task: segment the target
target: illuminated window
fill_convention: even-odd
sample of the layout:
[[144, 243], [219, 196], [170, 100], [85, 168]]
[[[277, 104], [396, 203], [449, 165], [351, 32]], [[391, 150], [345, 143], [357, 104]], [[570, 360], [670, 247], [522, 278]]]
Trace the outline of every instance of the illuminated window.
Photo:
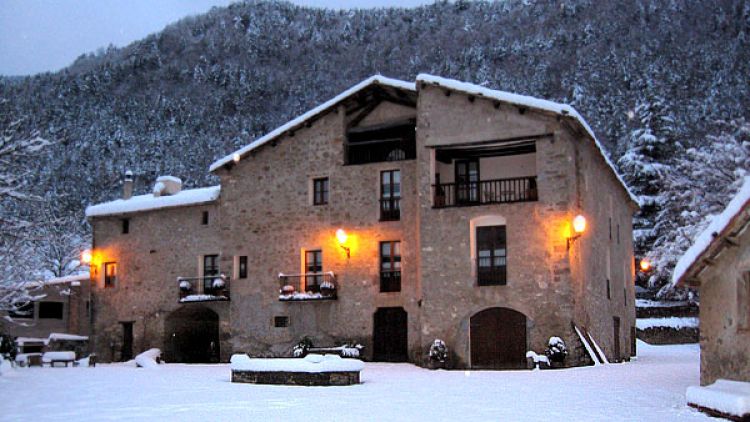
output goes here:
[[115, 287], [117, 280], [117, 264], [112, 262], [104, 264], [104, 271], [105, 275], [104, 284], [105, 288]]

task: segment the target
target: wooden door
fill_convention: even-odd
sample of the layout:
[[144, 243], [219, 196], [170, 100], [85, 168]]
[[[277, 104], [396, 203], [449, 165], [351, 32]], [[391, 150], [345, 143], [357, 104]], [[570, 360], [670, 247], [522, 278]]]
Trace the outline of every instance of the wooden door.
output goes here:
[[123, 329], [123, 339], [121, 351], [121, 361], [127, 361], [133, 359], [133, 322], [121, 322]]
[[475, 203], [479, 202], [479, 163], [478, 159], [467, 159], [465, 160], [457, 160], [455, 166], [456, 200], [458, 204]]
[[613, 345], [614, 355], [614, 361], [618, 363], [621, 359], [620, 348], [620, 317], [613, 317], [613, 327], [614, 341]]
[[522, 369], [527, 367], [525, 354], [527, 350], [526, 327], [526, 318], [524, 314], [507, 308], [490, 308], [475, 314], [470, 320], [470, 332], [471, 364], [472, 368], [485, 369]]
[[408, 324], [407, 312], [402, 308], [399, 307], [395, 308], [378, 308], [374, 316], [373, 349], [373, 360], [377, 361], [394, 362], [406, 362], [408, 359], [408, 343], [407, 322]]

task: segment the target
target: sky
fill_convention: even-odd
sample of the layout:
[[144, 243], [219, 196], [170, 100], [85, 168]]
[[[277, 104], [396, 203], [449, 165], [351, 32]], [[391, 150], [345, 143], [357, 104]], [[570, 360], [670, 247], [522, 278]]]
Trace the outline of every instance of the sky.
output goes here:
[[[234, 0], [9, 0], [0, 0], [0, 75], [28, 75], [48, 71], [56, 71], [69, 65], [81, 54], [93, 52], [110, 44], [120, 47], [159, 31], [167, 25], [184, 17], [206, 12], [214, 6], [226, 6]], [[360, 8], [393, 6], [410, 7], [434, 2], [423, 0], [292, 0], [293, 3], [317, 7], [342, 8]]]

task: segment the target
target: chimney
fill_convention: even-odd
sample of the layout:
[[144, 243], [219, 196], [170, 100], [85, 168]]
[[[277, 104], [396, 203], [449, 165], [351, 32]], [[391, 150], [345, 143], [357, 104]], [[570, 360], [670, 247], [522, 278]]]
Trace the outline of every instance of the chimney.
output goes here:
[[126, 200], [130, 199], [133, 195], [133, 190], [134, 186], [133, 175], [132, 171], [129, 170], [124, 173], [123, 188], [123, 199]]

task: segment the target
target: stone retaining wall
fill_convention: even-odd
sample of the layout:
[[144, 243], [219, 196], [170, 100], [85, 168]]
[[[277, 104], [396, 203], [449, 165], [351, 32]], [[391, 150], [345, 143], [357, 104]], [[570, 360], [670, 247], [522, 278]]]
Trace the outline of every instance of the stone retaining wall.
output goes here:
[[232, 370], [232, 382], [239, 383], [269, 384], [280, 385], [322, 386], [338, 386], [359, 384], [360, 380], [360, 371], [331, 372], [321, 372], [317, 373], [281, 371], [275, 372], [264, 372]]

